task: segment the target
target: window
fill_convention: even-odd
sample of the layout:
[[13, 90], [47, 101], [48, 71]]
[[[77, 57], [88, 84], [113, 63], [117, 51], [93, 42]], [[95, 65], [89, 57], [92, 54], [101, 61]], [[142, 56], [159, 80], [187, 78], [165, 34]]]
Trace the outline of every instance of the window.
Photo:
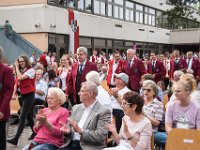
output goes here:
[[123, 19], [123, 1], [121, 0], [114, 0], [113, 7], [114, 5], [114, 17], [119, 19]]
[[108, 17], [112, 17], [113, 15], [113, 5], [112, 0], [108, 0]]
[[105, 12], [105, 0], [94, 0], [94, 12], [95, 14], [106, 15]]
[[84, 0], [79, 0], [78, 3], [78, 9], [83, 10], [84, 10]]
[[85, 11], [90, 12], [92, 12], [92, 5], [91, 0], [85, 0]]
[[58, 6], [63, 7], [65, 7], [66, 9], [67, 5], [67, 0], [58, 0]]
[[134, 19], [134, 3], [132, 2], [126, 1], [125, 4], [125, 12], [126, 16], [125, 14], [125, 20], [130, 21], [132, 21], [133, 23]]
[[145, 17], [144, 21], [146, 22], [144, 22], [145, 24], [155, 26], [155, 9], [150, 8], [146, 7], [145, 8], [145, 12], [144, 19]]
[[143, 23], [143, 6], [138, 4], [136, 4], [135, 7], [136, 11], [135, 9], [135, 22], [139, 23]]
[[74, 1], [68, 0], [67, 1], [67, 6], [71, 8], [75, 8], [75, 4]]

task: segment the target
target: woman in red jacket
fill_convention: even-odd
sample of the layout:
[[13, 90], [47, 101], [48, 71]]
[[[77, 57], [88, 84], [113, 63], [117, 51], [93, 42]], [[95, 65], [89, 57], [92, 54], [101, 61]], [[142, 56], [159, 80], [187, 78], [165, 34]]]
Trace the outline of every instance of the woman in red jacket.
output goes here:
[[27, 117], [28, 121], [28, 122], [32, 130], [33, 130], [34, 122], [33, 118], [31, 114], [31, 109], [33, 106], [35, 99], [35, 71], [31, 66], [31, 65], [27, 56], [23, 56], [23, 55], [19, 57], [15, 63], [16, 75], [17, 80], [18, 78], [18, 90], [20, 94], [19, 97], [19, 101], [21, 108], [21, 112], [19, 124], [16, 135], [11, 139], [6, 141], [14, 145], [17, 145], [19, 139], [22, 133], [25, 126], [25, 121]]

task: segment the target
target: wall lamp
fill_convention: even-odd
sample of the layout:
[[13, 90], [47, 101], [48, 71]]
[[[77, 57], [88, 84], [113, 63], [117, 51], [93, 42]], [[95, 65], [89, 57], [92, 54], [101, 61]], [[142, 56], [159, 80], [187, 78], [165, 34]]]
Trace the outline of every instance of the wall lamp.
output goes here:
[[56, 28], [56, 25], [54, 25], [50, 24], [50, 28]]

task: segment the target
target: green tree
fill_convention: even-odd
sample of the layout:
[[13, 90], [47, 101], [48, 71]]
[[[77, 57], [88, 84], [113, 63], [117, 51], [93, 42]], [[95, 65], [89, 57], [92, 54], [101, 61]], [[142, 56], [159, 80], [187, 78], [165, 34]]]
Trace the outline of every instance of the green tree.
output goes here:
[[185, 18], [196, 21], [197, 17], [196, 19], [192, 14], [196, 13], [200, 15], [200, 0], [167, 0], [166, 3], [173, 6], [173, 8], [169, 10], [168, 10], [164, 13], [168, 16], [168, 20], [169, 22], [172, 26], [172, 28], [176, 28], [180, 26], [182, 26], [182, 19], [180, 18]]

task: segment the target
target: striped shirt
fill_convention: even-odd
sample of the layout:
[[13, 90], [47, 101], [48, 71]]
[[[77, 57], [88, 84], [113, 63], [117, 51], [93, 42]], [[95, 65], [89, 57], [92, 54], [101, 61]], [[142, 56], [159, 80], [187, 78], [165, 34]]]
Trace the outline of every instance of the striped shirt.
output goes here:
[[[146, 105], [144, 105], [144, 111], [145, 115], [149, 116], [157, 120], [162, 121], [163, 117], [163, 112], [164, 114], [163, 110], [163, 106], [162, 102], [158, 101], [157, 97], [156, 99], [155, 97], [152, 102]], [[153, 130], [155, 130], [158, 128], [154, 126], [153, 125]]]

